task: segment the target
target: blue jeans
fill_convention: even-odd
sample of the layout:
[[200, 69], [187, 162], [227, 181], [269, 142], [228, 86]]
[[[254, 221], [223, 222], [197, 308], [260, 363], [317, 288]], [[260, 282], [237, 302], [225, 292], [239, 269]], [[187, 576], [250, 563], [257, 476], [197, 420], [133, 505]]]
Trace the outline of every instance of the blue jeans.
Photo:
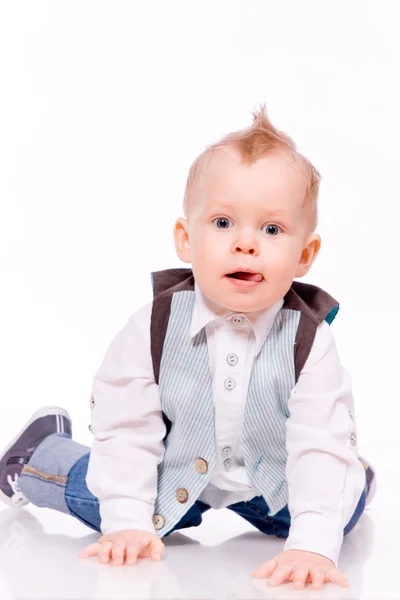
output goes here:
[[[101, 522], [98, 499], [87, 489], [86, 476], [91, 449], [75, 442], [65, 434], [54, 434], [46, 438], [37, 448], [28, 464], [23, 470], [19, 479], [19, 486], [28, 499], [35, 505], [54, 509], [71, 515], [95, 531], [101, 533]], [[238, 514], [264, 533], [282, 538], [288, 538], [290, 524], [290, 514], [287, 506], [273, 516], [268, 516], [268, 507], [262, 495], [248, 501], [231, 504], [227, 508]], [[200, 525], [203, 513], [210, 509], [210, 506], [198, 500], [167, 535], [177, 530]], [[366, 486], [354, 513], [344, 530], [344, 535], [350, 532], [356, 524], [364, 510], [366, 497]]]

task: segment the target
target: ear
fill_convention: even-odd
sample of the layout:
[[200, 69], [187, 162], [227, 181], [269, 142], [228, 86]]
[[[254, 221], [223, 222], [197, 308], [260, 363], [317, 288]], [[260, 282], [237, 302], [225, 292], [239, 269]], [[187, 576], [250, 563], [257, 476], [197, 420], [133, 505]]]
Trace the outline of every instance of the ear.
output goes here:
[[177, 254], [181, 261], [187, 263], [191, 263], [191, 256], [189, 240], [189, 228], [187, 220], [184, 217], [178, 218], [175, 224], [174, 231], [175, 246]]
[[302, 277], [308, 272], [312, 265], [320, 250], [321, 244], [321, 237], [317, 234], [313, 233], [306, 238], [306, 244], [303, 249], [300, 258], [299, 263], [294, 277]]

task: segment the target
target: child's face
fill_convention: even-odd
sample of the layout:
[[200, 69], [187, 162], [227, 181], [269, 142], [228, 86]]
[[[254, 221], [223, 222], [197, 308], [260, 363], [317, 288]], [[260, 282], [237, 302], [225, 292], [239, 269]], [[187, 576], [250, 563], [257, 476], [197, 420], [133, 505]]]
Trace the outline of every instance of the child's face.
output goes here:
[[[309, 210], [303, 207], [305, 190], [304, 176], [298, 164], [283, 153], [263, 157], [249, 167], [241, 166], [236, 151], [228, 149], [216, 152], [209, 161], [202, 176], [194, 186], [194, 206], [188, 220], [182, 218], [177, 221], [174, 234], [178, 256], [185, 262], [191, 262], [196, 283], [208, 298], [222, 307], [238, 312], [248, 312], [268, 308], [284, 296], [290, 287], [294, 277], [300, 277], [308, 271], [320, 247], [319, 235], [309, 233]], [[228, 274], [248, 268], [262, 277], [260, 282], [231, 278]]]

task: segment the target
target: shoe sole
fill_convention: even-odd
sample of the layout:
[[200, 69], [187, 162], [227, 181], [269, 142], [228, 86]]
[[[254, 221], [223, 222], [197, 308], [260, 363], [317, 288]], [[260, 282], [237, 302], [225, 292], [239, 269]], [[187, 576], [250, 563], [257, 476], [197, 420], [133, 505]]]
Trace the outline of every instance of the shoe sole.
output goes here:
[[[19, 438], [23, 433], [33, 422], [39, 418], [47, 416], [58, 415], [66, 417], [72, 424], [72, 421], [70, 416], [66, 410], [60, 407], [54, 406], [45, 406], [35, 412], [14, 438], [2, 452], [0, 455], [0, 462], [3, 457], [11, 448], [15, 444]], [[10, 506], [15, 507], [10, 497], [3, 493], [0, 488], [0, 500], [6, 504]], [[29, 503], [29, 501], [24, 504], [19, 506], [24, 506]]]

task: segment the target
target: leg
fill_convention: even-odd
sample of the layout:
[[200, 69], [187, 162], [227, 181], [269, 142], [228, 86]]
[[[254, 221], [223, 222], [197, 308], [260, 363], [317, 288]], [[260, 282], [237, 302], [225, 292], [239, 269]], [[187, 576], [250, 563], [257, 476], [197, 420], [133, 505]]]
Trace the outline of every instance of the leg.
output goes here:
[[262, 496], [258, 496], [246, 502], [239, 502], [228, 506], [227, 508], [238, 514], [262, 532], [268, 535], [274, 535], [280, 538], [287, 538], [289, 534], [290, 524], [290, 516], [287, 504], [283, 509], [273, 516], [268, 515], [269, 507]]
[[[262, 496], [258, 496], [247, 502], [238, 502], [227, 507], [244, 518], [262, 532], [269, 535], [274, 535], [280, 538], [288, 538], [290, 527], [291, 522], [289, 510], [287, 505], [280, 511], [273, 516], [268, 516], [268, 506]], [[365, 507], [368, 487], [366, 485], [362, 493], [357, 506], [353, 515], [344, 529], [344, 535], [347, 535], [354, 527], [357, 523], [363, 512]]]
[[91, 494], [86, 485], [87, 466], [91, 449], [73, 441], [68, 436], [61, 434], [55, 434], [47, 437], [37, 448], [28, 463], [22, 470], [18, 481], [20, 489], [29, 501], [37, 506], [49, 508], [74, 516], [91, 528], [100, 531], [100, 521], [98, 500]]
[[99, 504], [97, 499], [88, 489], [86, 483], [87, 468], [90, 455], [90, 448], [77, 443], [66, 436], [56, 434], [47, 437], [37, 448], [29, 462], [23, 469], [19, 478], [19, 485], [22, 492], [30, 502], [37, 506], [49, 508], [74, 516], [83, 523], [96, 531], [100, 532], [100, 525]]
[[211, 507], [198, 499], [195, 503], [175, 526], [172, 530], [163, 537], [167, 537], [172, 533], [177, 530], [200, 525], [202, 521], [202, 514], [211, 508]]
[[45, 406], [36, 411], [16, 436], [0, 454], [0, 500], [11, 506], [20, 507], [31, 502], [37, 506], [51, 508], [74, 516], [93, 529], [100, 532], [100, 520], [97, 500], [89, 491], [86, 485], [87, 464], [90, 454], [90, 448], [72, 441], [72, 425], [70, 416], [65, 409], [55, 406]]
[[72, 426], [69, 414], [63, 408], [54, 406], [45, 406], [35, 412], [30, 419], [16, 436], [0, 454], [0, 500], [11, 506], [18, 507], [26, 505], [29, 501], [19, 488], [19, 478], [24, 467], [29, 463], [40, 444], [48, 437], [56, 433], [68, 438], [72, 438]]
[[90, 455], [90, 452], [87, 452], [75, 463], [68, 475], [68, 480], [65, 492], [65, 500], [71, 514], [84, 524], [98, 532], [101, 533], [101, 519], [99, 509], [99, 501], [88, 489], [86, 483], [86, 477]]

